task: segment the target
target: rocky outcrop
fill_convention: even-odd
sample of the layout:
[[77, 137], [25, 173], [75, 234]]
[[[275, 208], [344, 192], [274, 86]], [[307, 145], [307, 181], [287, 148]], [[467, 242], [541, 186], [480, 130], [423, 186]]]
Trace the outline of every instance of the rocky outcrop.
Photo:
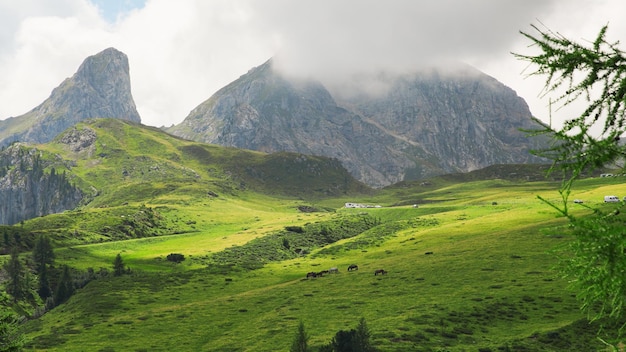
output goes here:
[[31, 218], [59, 212], [76, 207], [83, 198], [82, 191], [71, 184], [65, 172], [57, 172], [54, 165], [60, 161], [50, 157], [43, 158], [41, 152], [35, 148], [25, 146], [19, 143], [15, 143], [0, 152], [0, 224], [10, 225]]
[[89, 118], [108, 117], [140, 122], [140, 118], [131, 94], [129, 68], [127, 56], [114, 48], [109, 48], [86, 59], [72, 77], [67, 79], [51, 92], [50, 97], [41, 104], [26, 114], [0, 121], [0, 146], [5, 146], [15, 141], [34, 143], [44, 143], [49, 141], [65, 130], [78, 122]]
[[288, 80], [273, 70], [271, 60], [249, 72], [219, 91], [192, 111], [183, 122], [168, 129], [170, 133], [192, 140], [268, 152], [287, 151], [331, 157], [340, 160], [355, 178], [374, 187], [380, 187], [404, 180], [417, 179], [445, 173], [470, 171], [495, 164], [539, 162], [528, 151], [544, 142], [528, 138], [519, 128], [535, 129], [527, 104], [511, 90], [494, 79], [470, 67], [459, 67], [452, 72], [432, 71], [399, 76], [381, 75], [376, 78], [386, 89], [374, 95], [369, 94], [333, 95], [320, 83], [310, 80]]

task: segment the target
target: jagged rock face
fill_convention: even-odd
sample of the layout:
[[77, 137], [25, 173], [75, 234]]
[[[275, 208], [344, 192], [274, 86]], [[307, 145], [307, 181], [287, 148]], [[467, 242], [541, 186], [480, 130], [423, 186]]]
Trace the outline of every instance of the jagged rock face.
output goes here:
[[12, 225], [23, 220], [59, 212], [76, 207], [84, 197], [79, 188], [72, 186], [64, 173], [56, 173], [53, 168], [45, 171], [51, 165], [51, 161], [46, 161], [40, 156], [40, 152], [34, 148], [27, 148], [18, 142], [0, 152], [0, 224]]
[[387, 77], [384, 82], [389, 88], [384, 94], [371, 96], [353, 96], [345, 98], [340, 103], [349, 106], [356, 113], [383, 126], [387, 132], [404, 139], [416, 142], [436, 158], [439, 166], [447, 172], [467, 172], [498, 164], [545, 162], [531, 155], [529, 150], [547, 146], [546, 139], [530, 138], [521, 130], [531, 130], [539, 127], [531, 118], [531, 114], [525, 101], [512, 90], [491, 77], [467, 66], [460, 66], [451, 71], [443, 72], [436, 70], [403, 76]]
[[[225, 87], [208, 100], [193, 110], [182, 123], [169, 129], [170, 133], [192, 140], [266, 152], [289, 151], [313, 155], [320, 155], [338, 159], [355, 178], [370, 184], [378, 186], [399, 181], [404, 169], [415, 164], [415, 157], [429, 154], [417, 146], [389, 135], [374, 124], [366, 121], [360, 116], [338, 106], [327, 90], [317, 81], [288, 81], [273, 72], [270, 61], [263, 65], [254, 69], [234, 83]], [[409, 150], [410, 153], [398, 152], [398, 149]]]
[[49, 98], [41, 104], [26, 114], [0, 121], [0, 147], [15, 141], [34, 143], [46, 143], [68, 128], [80, 121], [90, 118], [106, 117], [117, 118], [140, 123], [140, 118], [131, 94], [129, 68], [127, 56], [114, 48], [109, 48], [86, 59], [72, 77], [65, 80], [56, 88], [52, 92]]
[[355, 178], [374, 187], [381, 187], [397, 182], [453, 172], [465, 172], [495, 164], [539, 162], [529, 154], [529, 150], [544, 142], [530, 140], [519, 128], [534, 128], [530, 112], [525, 102], [511, 90], [490, 77], [466, 66], [454, 74], [442, 74], [436, 70], [426, 73], [383, 78], [386, 90], [376, 95], [332, 95], [319, 82], [287, 80], [273, 71], [271, 60], [252, 70], [218, 92], [191, 112], [182, 123], [166, 130], [173, 134], [193, 140], [267, 152], [286, 151], [327, 156], [339, 159]]

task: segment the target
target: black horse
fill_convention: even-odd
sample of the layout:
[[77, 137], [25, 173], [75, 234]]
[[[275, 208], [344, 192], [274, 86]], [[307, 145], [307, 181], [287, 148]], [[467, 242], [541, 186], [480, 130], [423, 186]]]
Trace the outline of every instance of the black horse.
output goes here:
[[354, 264], [353, 264], [349, 265], [349, 266], [347, 270], [349, 271], [358, 270], [358, 265]]
[[318, 276], [318, 273], [314, 272], [309, 272], [308, 274], [307, 272], [306, 278], [314, 277], [312, 278], [314, 278]]

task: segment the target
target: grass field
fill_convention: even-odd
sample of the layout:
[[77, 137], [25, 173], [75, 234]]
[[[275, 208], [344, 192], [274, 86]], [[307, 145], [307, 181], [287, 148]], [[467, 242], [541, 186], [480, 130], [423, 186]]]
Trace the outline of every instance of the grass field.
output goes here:
[[[372, 343], [382, 351], [601, 351], [606, 347], [598, 337], [614, 343], [619, 331], [607, 324], [598, 336], [599, 322], [589, 323], [567, 281], [561, 276], [555, 251], [568, 243], [567, 221], [538, 197], [559, 203], [558, 182], [545, 180], [544, 168], [528, 165], [500, 166], [465, 174], [449, 175], [421, 181], [403, 182], [381, 190], [372, 190], [351, 178], [336, 160], [288, 153], [266, 154], [180, 140], [155, 129], [111, 119], [99, 119], [77, 125], [77, 131], [90, 130], [98, 136], [90, 146], [74, 151], [58, 141], [37, 147], [41, 162], [47, 172], [54, 168], [84, 192], [85, 198], [75, 210], [29, 219], [18, 225], [22, 242], [12, 237], [28, 257], [35, 235], [49, 235], [55, 247], [55, 273], [65, 264], [77, 275], [96, 274], [65, 303], [21, 325], [28, 340], [27, 351], [288, 351], [300, 321], [304, 323], [313, 350], [330, 341], [338, 331], [354, 328], [363, 317], [372, 332]], [[598, 208], [622, 206], [603, 203], [603, 195], [626, 196], [626, 183], [617, 178], [587, 178], [577, 183], [568, 204], [571, 212], [583, 216]], [[117, 277], [111, 274], [114, 259], [119, 253], [131, 273]], [[340, 273], [307, 279], [307, 273], [324, 271], [336, 266]], [[347, 201], [381, 207], [350, 209], [342, 207]], [[165, 259], [173, 252], [186, 258], [178, 265]], [[359, 270], [347, 272], [350, 264], [358, 264]], [[573, 198], [584, 200], [583, 204], [573, 204]], [[388, 274], [373, 275], [381, 268]]]
[[[491, 180], [387, 189], [360, 199], [338, 197], [320, 200], [318, 204], [253, 194], [198, 201], [158, 208], [158, 204], [145, 204], [156, 208], [167, 221], [187, 223], [190, 231], [173, 235], [69, 246], [57, 249], [57, 265], [66, 264], [78, 269], [110, 267], [116, 254], [120, 253], [133, 273], [120, 277], [103, 277], [89, 283], [64, 304], [25, 325], [31, 351], [287, 351], [300, 321], [304, 323], [313, 348], [328, 342], [337, 331], [353, 328], [363, 316], [371, 329], [373, 344], [383, 351], [595, 351], [606, 347], [595, 337], [597, 326], [588, 324], [573, 294], [556, 269], [557, 261], [552, 251], [568, 242], [568, 235], [553, 232], [567, 222], [536, 196], [558, 201], [557, 183]], [[359, 235], [318, 248], [301, 257], [264, 264], [262, 268], [254, 270], [210, 265], [210, 255], [290, 227], [325, 222], [338, 217], [361, 216], [365, 213], [381, 221], [379, 225]], [[604, 194], [626, 195], [626, 186], [620, 178], [582, 180], [571, 197], [585, 200], [571, 209], [582, 215], [590, 211], [587, 206], [601, 207]], [[380, 204], [381, 208], [353, 209], [340, 208], [345, 201]], [[339, 273], [306, 279], [306, 272], [323, 270], [337, 266]], [[337, 211], [304, 213], [296, 209], [302, 203]], [[179, 265], [163, 260], [170, 253], [183, 253], [187, 259]], [[359, 271], [346, 272], [348, 264], [358, 264]], [[373, 275], [376, 268], [388, 271], [386, 275]], [[605, 331], [610, 337], [618, 332]]]

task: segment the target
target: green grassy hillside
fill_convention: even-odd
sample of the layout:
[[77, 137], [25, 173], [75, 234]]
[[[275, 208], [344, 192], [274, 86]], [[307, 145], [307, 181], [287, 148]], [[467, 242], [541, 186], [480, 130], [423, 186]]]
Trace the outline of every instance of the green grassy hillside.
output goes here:
[[[71, 247], [58, 250], [60, 262], [78, 267], [107, 265], [117, 253], [122, 253], [134, 274], [120, 278], [108, 277], [93, 281], [63, 305], [26, 325], [33, 349], [55, 351], [149, 351], [153, 350], [224, 351], [286, 351], [299, 321], [303, 321], [315, 347], [328, 342], [336, 331], [353, 327], [360, 317], [365, 317], [373, 333], [373, 342], [383, 351], [479, 350], [483, 351], [514, 350], [579, 351], [600, 350], [603, 346], [595, 337], [596, 326], [586, 324], [573, 294], [554, 269], [556, 261], [551, 251], [567, 242], [567, 236], [550, 236], [544, 231], [565, 224], [534, 197], [539, 194], [550, 199], [554, 185], [547, 183], [514, 184], [503, 182], [478, 182], [474, 184], [460, 184], [430, 191], [421, 197], [429, 202], [418, 207], [388, 207], [365, 209], [338, 209], [337, 213], [299, 213], [291, 209], [289, 201], [265, 200], [275, 208], [266, 211], [282, 219], [282, 225], [294, 226], [324, 222], [331, 218], [369, 215], [380, 220], [380, 224], [358, 235], [313, 250], [306, 256], [276, 262], [266, 261], [262, 269], [250, 270], [210, 263], [210, 255], [274, 233], [281, 225], [273, 225], [261, 214], [251, 223], [246, 209], [233, 218], [241, 218], [241, 227], [198, 225], [197, 232], [175, 236]], [[604, 193], [625, 193], [626, 187], [611, 180], [594, 180], [582, 184], [578, 194], [589, 202], [600, 199]], [[163, 257], [172, 251], [189, 255], [189, 260], [177, 265], [164, 261]], [[340, 274], [306, 279], [306, 273], [338, 266]], [[346, 272], [350, 263], [359, 264], [359, 271]], [[373, 276], [379, 267], [389, 272], [384, 276]], [[247, 249], [262, 255], [263, 245]], [[203, 216], [214, 218], [210, 208]]]
[[[337, 331], [354, 328], [362, 316], [368, 321], [373, 344], [382, 351], [591, 351], [605, 348], [596, 335], [598, 324], [588, 324], [575, 297], [554, 266], [558, 264], [554, 251], [568, 242], [566, 221], [536, 197], [558, 200], [557, 182], [499, 178], [458, 181], [453, 176], [402, 184], [374, 192], [353, 181], [330, 161], [288, 154], [268, 155], [183, 141], [155, 130], [117, 121], [99, 120], [86, 124], [98, 133], [97, 149], [74, 152], [75, 166], [69, 168], [77, 182], [97, 189], [92, 201], [75, 210], [25, 221], [21, 227], [32, 234], [43, 233], [54, 237], [57, 268], [67, 263], [76, 273], [110, 271], [118, 253], [132, 272], [124, 276], [98, 275], [65, 303], [22, 325], [32, 351], [288, 351], [300, 320], [304, 323], [314, 349], [330, 341]], [[571, 204], [580, 216], [593, 211], [586, 206], [611, 207], [602, 203], [604, 194], [626, 195], [626, 186], [621, 178], [591, 178], [578, 183], [572, 197], [582, 199], [583, 205]], [[40, 147], [48, 152], [71, 157], [61, 142]], [[336, 266], [340, 273], [307, 279], [307, 272], [319, 272]], [[350, 209], [341, 207], [348, 201], [381, 207]], [[185, 260], [178, 265], [165, 259], [171, 253], [184, 254]], [[617, 336], [617, 329], [606, 329], [601, 336], [608, 340]], [[346, 271], [349, 264], [358, 264], [358, 271]], [[373, 275], [376, 269], [385, 269], [387, 275]]]
[[[291, 215], [296, 214], [297, 206], [308, 206], [310, 202], [330, 197], [374, 193], [371, 189], [353, 179], [337, 161], [325, 158], [288, 153], [269, 154], [186, 141], [169, 135], [160, 130], [114, 119], [96, 119], [76, 125], [73, 129], [74, 136], [97, 136], [86, 145], [78, 146], [68, 142], [65, 133], [49, 144], [23, 148], [37, 149], [49, 171], [54, 168], [58, 174], [64, 172], [73, 184], [81, 188], [86, 196], [81, 207], [63, 214], [55, 214], [25, 222], [23, 226], [29, 231], [49, 234], [61, 246], [194, 232], [204, 222], [219, 227], [243, 224], [239, 214], [245, 209], [247, 221], [255, 222], [269, 213], [274, 219], [275, 207], [285, 207], [282, 201], [273, 206], [274, 199], [286, 198], [292, 200], [287, 210]], [[204, 216], [208, 208], [214, 208], [212, 214], [221, 214], [210, 220]]]

